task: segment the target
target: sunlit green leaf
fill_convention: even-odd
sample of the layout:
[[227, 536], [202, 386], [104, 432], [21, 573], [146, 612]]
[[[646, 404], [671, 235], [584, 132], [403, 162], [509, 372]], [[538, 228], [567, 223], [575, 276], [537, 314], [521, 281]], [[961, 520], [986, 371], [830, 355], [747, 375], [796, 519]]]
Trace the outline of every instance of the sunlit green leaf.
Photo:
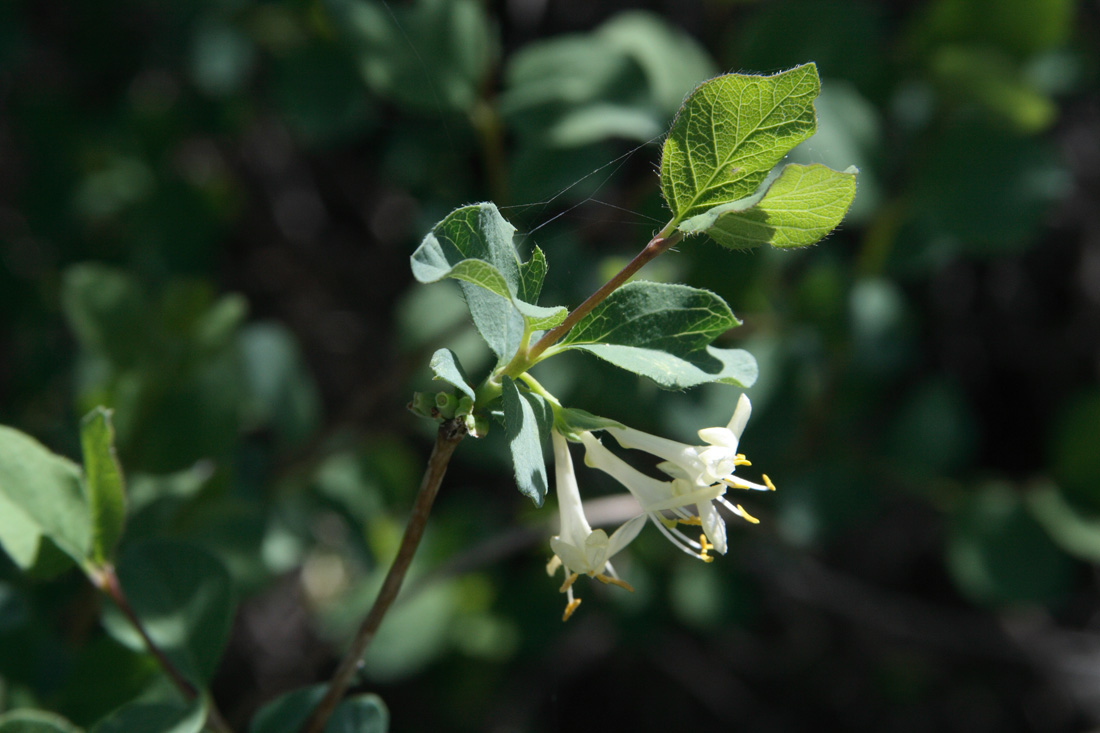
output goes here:
[[652, 380], [665, 389], [685, 389], [707, 383], [715, 382], [749, 388], [757, 379], [759, 372], [755, 358], [749, 352], [739, 349], [725, 349], [708, 346], [704, 349], [681, 356], [657, 349], [609, 344], [592, 344], [573, 347], [593, 354], [621, 368]]
[[661, 163], [661, 187], [663, 195], [677, 222], [752, 195], [770, 171], [791, 148], [812, 135], [816, 127], [813, 102], [821, 89], [816, 66], [812, 63], [770, 76], [727, 74], [703, 83], [685, 101], [665, 141]]
[[92, 530], [92, 558], [101, 563], [111, 559], [118, 541], [121, 536], [126, 516], [126, 497], [122, 471], [115, 454], [113, 429], [110, 410], [100, 407], [85, 415], [81, 425], [81, 440], [84, 462], [84, 481], [87, 491], [86, 495]]
[[818, 241], [838, 226], [852, 202], [856, 189], [854, 168], [840, 173], [822, 165], [792, 165], [787, 165], [758, 201], [753, 201], [756, 197], [719, 206], [683, 222], [679, 228], [687, 234], [706, 233], [718, 243], [733, 249], [749, 249], [764, 244], [780, 248], [807, 246]]

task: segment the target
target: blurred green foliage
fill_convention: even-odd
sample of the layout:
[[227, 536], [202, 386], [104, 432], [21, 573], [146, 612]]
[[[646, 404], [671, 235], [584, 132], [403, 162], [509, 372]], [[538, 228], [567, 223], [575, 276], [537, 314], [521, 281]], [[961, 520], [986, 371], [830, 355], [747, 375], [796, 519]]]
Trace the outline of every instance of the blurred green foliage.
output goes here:
[[[1099, 15], [1094, 5], [1063, 0], [930, 0], [893, 6], [855, 0], [684, 3], [673, 17], [657, 2], [626, 9], [574, 1], [483, 3], [470, 0], [223, 0], [73, 4], [19, 0], [0, 4], [0, 420], [75, 461], [81, 458], [79, 418], [98, 404], [111, 407], [129, 504], [119, 571], [148, 611], [200, 630], [205, 651], [171, 647], [240, 731], [265, 702], [297, 710], [331, 667], [397, 546], [431, 430], [403, 410], [412, 391], [430, 383], [428, 355], [447, 345], [473, 373], [492, 359], [446, 286], [412, 287], [407, 258], [433, 223], [460, 204], [490, 199], [550, 259], [544, 301], [577, 304], [668, 220], [657, 190], [658, 143], [685, 94], [719, 70], [774, 72], [815, 60], [822, 76], [818, 133], [790, 154], [791, 162], [860, 167], [856, 204], [842, 228], [809, 252], [740, 254], [694, 239], [649, 266], [642, 277], [710, 288], [746, 323], [718, 343], [751, 351], [761, 366], [743, 449], [780, 489], [744, 502], [763, 524], [731, 531], [731, 553], [705, 568], [643, 534], [620, 565], [636, 593], [594, 593], [564, 627], [555, 583], [543, 575], [550, 515], [515, 495], [504, 436], [464, 441], [451, 467], [407, 591], [365, 662], [362, 687], [384, 698], [357, 697], [342, 714], [405, 730], [681, 729], [802, 730], [827, 724], [846, 730], [1078, 731], [1097, 725], [1100, 711], [1076, 669], [1093, 667], [1100, 555], [1100, 214]], [[68, 567], [63, 548], [30, 543], [0, 560], [0, 730], [72, 730], [44, 707], [87, 729], [107, 731], [195, 716], [166, 693], [165, 679]], [[536, 376], [564, 401], [679, 440], [729, 419], [737, 391], [721, 385], [667, 394], [591, 359]], [[10, 489], [10, 441], [0, 456], [0, 505]], [[73, 469], [43, 453], [44, 472]], [[584, 476], [596, 492], [613, 488], [598, 475]]]

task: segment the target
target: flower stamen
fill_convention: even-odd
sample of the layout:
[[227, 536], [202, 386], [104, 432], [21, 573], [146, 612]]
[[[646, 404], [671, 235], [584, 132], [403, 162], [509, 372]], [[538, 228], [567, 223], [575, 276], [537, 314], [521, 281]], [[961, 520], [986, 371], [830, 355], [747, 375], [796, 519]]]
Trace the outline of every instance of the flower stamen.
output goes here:
[[699, 542], [701, 550], [698, 555], [699, 558], [708, 563], [713, 562], [714, 557], [708, 554], [708, 551], [714, 549], [714, 545], [708, 541], [705, 534], [700, 534], [699, 538]]
[[598, 574], [593, 577], [603, 583], [618, 586], [630, 592], [635, 592], [632, 586], [621, 579], [603, 574]]
[[774, 491], [777, 489], [771, 480], [766, 474], [762, 474], [762, 476], [765, 486], [767, 486], [769, 490]]
[[559, 590], [559, 592], [565, 592], [570, 590], [572, 585], [579, 578], [579, 574], [575, 572], [571, 572], [566, 578]]
[[580, 604], [582, 599], [578, 598], [575, 598], [569, 601], [563, 614], [562, 621], [564, 622], [568, 620]]

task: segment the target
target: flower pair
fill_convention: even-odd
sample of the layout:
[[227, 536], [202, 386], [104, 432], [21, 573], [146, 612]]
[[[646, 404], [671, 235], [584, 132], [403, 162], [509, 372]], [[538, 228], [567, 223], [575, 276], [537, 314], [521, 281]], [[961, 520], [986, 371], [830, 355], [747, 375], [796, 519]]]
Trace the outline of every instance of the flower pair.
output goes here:
[[[727, 488], [774, 490], [774, 486], [765, 474], [763, 486], [734, 476], [735, 468], [751, 464], [736, 449], [752, 409], [748, 398], [742, 394], [730, 422], [723, 428], [704, 428], [697, 433], [705, 445], [692, 446], [624, 427], [605, 428], [624, 448], [643, 450], [663, 459], [657, 468], [671, 478], [662, 481], [641, 473], [606, 448], [590, 431], [579, 434], [586, 449], [586, 464], [608, 473], [625, 486], [641, 505], [642, 513], [620, 526], [609, 538], [603, 530], [592, 530], [585, 518], [566, 439], [554, 431], [555, 477], [561, 515], [561, 532], [550, 540], [555, 555], [547, 569], [551, 573], [563, 565], [567, 576], [561, 590], [568, 593], [566, 620], [581, 602], [573, 596], [572, 585], [581, 573], [630, 589], [615, 573], [609, 560], [638, 535], [647, 516], [678, 548], [707, 562], [714, 560], [708, 551], [727, 552], [726, 526], [715, 503], [753, 523], [758, 522], [741, 507], [724, 498]], [[680, 525], [698, 526], [703, 530], [696, 541], [681, 530]]]

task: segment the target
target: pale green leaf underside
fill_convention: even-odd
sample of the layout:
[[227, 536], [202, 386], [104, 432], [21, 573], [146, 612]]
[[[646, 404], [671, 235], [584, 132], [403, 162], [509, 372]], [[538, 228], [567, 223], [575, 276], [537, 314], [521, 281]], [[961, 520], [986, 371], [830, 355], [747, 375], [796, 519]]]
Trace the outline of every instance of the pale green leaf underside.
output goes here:
[[839, 172], [822, 165], [792, 165], [787, 166], [761, 197], [757, 196], [717, 207], [684, 221], [679, 228], [686, 234], [706, 233], [721, 245], [734, 249], [747, 249], [766, 244], [780, 248], [799, 247], [814, 244], [839, 225], [854, 200], [856, 168]]
[[677, 222], [753, 194], [772, 168], [796, 145], [812, 135], [817, 125], [813, 104], [821, 89], [816, 66], [810, 63], [770, 76], [727, 74], [703, 83], [686, 100], [675, 120], [664, 145], [661, 163], [661, 187], [663, 195]]
[[51, 452], [31, 437], [11, 428], [0, 426], [0, 545], [22, 569], [28, 569], [34, 566], [39, 557], [43, 542], [47, 538], [76, 562], [81, 563], [86, 559], [90, 542], [90, 522], [80, 482], [80, 470], [72, 462]]
[[0, 715], [0, 733], [83, 733], [83, 729], [72, 724], [64, 718], [44, 710], [30, 709], [16, 709]]
[[465, 372], [454, 353], [448, 349], [444, 348], [436, 351], [431, 358], [429, 366], [433, 373], [435, 379], [443, 381], [458, 389], [472, 399], [476, 399], [474, 389], [470, 386], [468, 378]]
[[758, 374], [757, 362], [749, 352], [739, 349], [722, 349], [711, 346], [683, 357], [659, 350], [621, 345], [607, 344], [603, 345], [581, 345], [574, 347], [589, 352], [621, 368], [651, 379], [661, 387], [668, 389], [685, 389], [702, 384], [716, 382], [748, 388], [756, 381]]
[[636, 281], [622, 286], [597, 306], [576, 325], [556, 348], [568, 348], [594, 344], [613, 344], [662, 350], [683, 354], [701, 349], [727, 330], [741, 324], [720, 297], [708, 291], [683, 285]]
[[553, 419], [548, 407], [542, 399], [528, 392], [521, 392], [512, 379], [503, 377], [502, 398], [506, 434], [510, 445], [517, 484], [520, 492], [532, 499], [537, 506], [541, 506], [548, 489], [548, 481], [542, 447], [543, 436], [548, 433]]
[[84, 463], [84, 475], [88, 507], [91, 519], [93, 558], [100, 563], [111, 559], [118, 541], [122, 534], [126, 511], [126, 503], [122, 472], [116, 457], [114, 447], [114, 431], [111, 421], [111, 411], [102, 407], [98, 407], [83, 418], [81, 426], [81, 440]]

